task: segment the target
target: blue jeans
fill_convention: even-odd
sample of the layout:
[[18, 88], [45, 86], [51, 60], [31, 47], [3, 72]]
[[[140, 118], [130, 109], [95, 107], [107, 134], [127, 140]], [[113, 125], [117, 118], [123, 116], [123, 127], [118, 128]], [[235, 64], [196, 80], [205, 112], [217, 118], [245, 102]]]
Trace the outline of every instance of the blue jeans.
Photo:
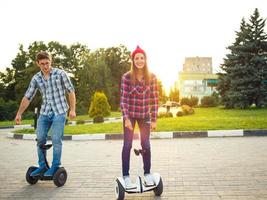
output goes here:
[[62, 144], [62, 138], [64, 133], [64, 129], [66, 118], [66, 113], [58, 115], [55, 115], [53, 111], [49, 111], [48, 115], [40, 115], [37, 122], [37, 131], [36, 129], [37, 138], [38, 142], [37, 143], [38, 163], [40, 167], [44, 167], [45, 165], [45, 161], [44, 156], [42, 151], [44, 151], [38, 146], [41, 144], [46, 144], [49, 130], [51, 131], [52, 142], [53, 146], [53, 156], [52, 167], [57, 167], [61, 164]]
[[143, 154], [144, 174], [150, 173], [151, 164], [151, 160], [150, 139], [150, 118], [142, 119], [129, 118], [133, 127], [133, 130], [130, 130], [124, 126], [125, 125], [125, 121], [123, 119], [124, 136], [124, 142], [122, 152], [122, 170], [123, 176], [125, 176], [129, 175], [130, 155], [132, 144], [134, 130], [135, 124], [137, 121], [140, 131], [141, 143], [142, 149], [146, 150], [144, 154]]

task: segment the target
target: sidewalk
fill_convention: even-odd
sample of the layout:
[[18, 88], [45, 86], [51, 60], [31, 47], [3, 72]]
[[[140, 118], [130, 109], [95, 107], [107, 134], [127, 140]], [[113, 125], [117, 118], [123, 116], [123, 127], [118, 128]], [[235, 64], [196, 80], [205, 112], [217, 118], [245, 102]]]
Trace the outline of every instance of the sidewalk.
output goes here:
[[[226, 137], [222, 138], [189, 138], [173, 139], [151, 140], [152, 152], [152, 171], [160, 173], [163, 180], [164, 190], [161, 198], [155, 198], [153, 192], [138, 194], [126, 195], [125, 199], [132, 200], [142, 199], [146, 200], [150, 199], [171, 200], [186, 200], [190, 199], [213, 200], [230, 199], [237, 200], [260, 200], [267, 199], [267, 137]], [[34, 185], [28, 185], [25, 179], [25, 174], [28, 167], [32, 165], [36, 164], [36, 142], [31, 140], [16, 140], [8, 138], [2, 132], [0, 135], [0, 200], [11, 199], [47, 199], [51, 200], [76, 199], [80, 200], [84, 199], [95, 200], [101, 199], [106, 200], [115, 199], [114, 192], [114, 181], [116, 177], [121, 175], [121, 156], [122, 140], [78, 141], [64, 141], [62, 162], [68, 173], [68, 179], [65, 185], [60, 188], [55, 187], [53, 183], [41, 181]], [[137, 161], [132, 153], [131, 162], [131, 170], [132, 178], [134, 181], [137, 165]], [[134, 140], [133, 148], [139, 146], [139, 140]], [[51, 160], [52, 150], [48, 154], [48, 159]]]

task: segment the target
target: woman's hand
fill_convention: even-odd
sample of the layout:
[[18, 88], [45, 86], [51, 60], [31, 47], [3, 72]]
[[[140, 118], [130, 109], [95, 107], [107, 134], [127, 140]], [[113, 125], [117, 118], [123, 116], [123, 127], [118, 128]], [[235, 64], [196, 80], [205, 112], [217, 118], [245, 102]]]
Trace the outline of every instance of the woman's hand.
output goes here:
[[151, 131], [155, 131], [156, 129], [156, 122], [151, 122]]
[[130, 119], [126, 118], [125, 121], [125, 127], [129, 129], [129, 130], [133, 130], [133, 129]]

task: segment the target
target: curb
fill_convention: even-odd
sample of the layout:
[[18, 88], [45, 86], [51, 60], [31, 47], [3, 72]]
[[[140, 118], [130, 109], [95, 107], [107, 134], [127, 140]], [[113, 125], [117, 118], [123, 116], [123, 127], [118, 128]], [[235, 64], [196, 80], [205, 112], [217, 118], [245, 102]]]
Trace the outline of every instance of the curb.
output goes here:
[[[185, 131], [163, 132], [152, 132], [150, 137], [152, 138], [150, 139], [164, 139], [185, 138], [195, 138], [216, 137], [233, 137], [254, 136], [267, 136], [267, 130], [260, 129], [258, 130], [221, 130], [199, 131]], [[110, 134], [102, 133], [100, 134], [91, 134], [69, 135], [65, 135], [63, 136], [63, 140], [71, 140], [75, 141], [88, 140], [122, 140], [124, 135], [120, 133], [116, 134]], [[37, 135], [33, 134], [20, 134], [8, 133], [7, 136], [9, 138], [20, 139], [31, 140], [35, 140]], [[134, 134], [134, 139], [138, 139], [139, 138], [139, 134]], [[48, 136], [48, 140], [51, 140], [51, 136]]]

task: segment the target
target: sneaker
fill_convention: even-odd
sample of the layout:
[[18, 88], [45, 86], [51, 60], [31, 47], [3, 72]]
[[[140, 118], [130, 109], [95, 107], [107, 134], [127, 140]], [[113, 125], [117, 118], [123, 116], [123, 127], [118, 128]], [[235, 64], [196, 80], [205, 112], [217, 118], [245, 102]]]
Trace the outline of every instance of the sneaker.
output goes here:
[[155, 185], [154, 178], [152, 174], [150, 172], [149, 174], [145, 174], [144, 177], [145, 185], [147, 186], [151, 186]]
[[53, 166], [47, 170], [44, 174], [45, 177], [49, 177], [53, 176], [56, 171], [57, 171], [58, 167], [53, 167]]
[[125, 185], [126, 190], [127, 189], [132, 189], [137, 187], [133, 184], [132, 183], [130, 177], [131, 176], [123, 176], [124, 181]]
[[48, 169], [45, 167], [40, 167], [38, 168], [32, 172], [31, 172], [30, 176], [35, 177], [33, 176], [38, 176], [42, 173], [46, 171]]

